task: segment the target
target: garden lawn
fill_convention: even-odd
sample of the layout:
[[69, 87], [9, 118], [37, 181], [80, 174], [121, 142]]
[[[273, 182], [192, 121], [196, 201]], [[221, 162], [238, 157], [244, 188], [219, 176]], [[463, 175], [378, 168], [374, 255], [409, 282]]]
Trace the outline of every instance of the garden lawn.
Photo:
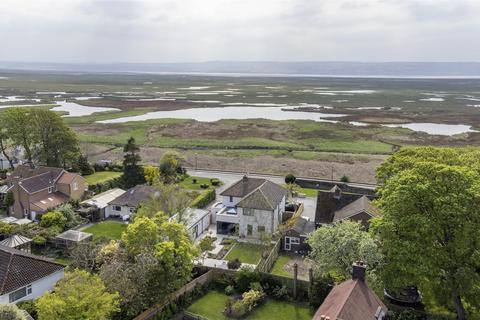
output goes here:
[[291, 259], [288, 255], [280, 254], [275, 262], [275, 263], [270, 273], [273, 274], [286, 277], [293, 278], [293, 275], [289, 272], [288, 272], [283, 269], [284, 265], [288, 263]]
[[[244, 319], [255, 320], [267, 320], [271, 319], [294, 320], [310, 320], [313, 316], [312, 310], [307, 306], [285, 301], [269, 300], [257, 307]], [[207, 318], [210, 320], [225, 320], [230, 319], [223, 315], [223, 310], [225, 309], [226, 303], [229, 297], [224, 294], [217, 291], [210, 291], [204, 296], [194, 302], [187, 310], [188, 311]]]
[[121, 176], [122, 172], [102, 171], [89, 175], [84, 177], [89, 185], [92, 185], [105, 182], [116, 178]]
[[[196, 177], [194, 177], [190, 176], [179, 183], [179, 186], [185, 189], [192, 190], [205, 190], [200, 187], [200, 185], [205, 184], [210, 185], [208, 186], [217, 188], [216, 187], [211, 185], [210, 178]], [[193, 179], [196, 179], [196, 183], [194, 185], [193, 183]]]
[[263, 250], [263, 246], [254, 244], [239, 242], [234, 245], [234, 246], [227, 255], [224, 259], [230, 261], [230, 260], [239, 259], [243, 263], [254, 264], [258, 264], [261, 258]]
[[127, 225], [123, 223], [114, 221], [105, 221], [93, 225], [81, 231], [83, 231], [88, 233], [92, 233], [94, 237], [104, 237], [115, 240], [120, 239], [123, 232], [126, 229]]

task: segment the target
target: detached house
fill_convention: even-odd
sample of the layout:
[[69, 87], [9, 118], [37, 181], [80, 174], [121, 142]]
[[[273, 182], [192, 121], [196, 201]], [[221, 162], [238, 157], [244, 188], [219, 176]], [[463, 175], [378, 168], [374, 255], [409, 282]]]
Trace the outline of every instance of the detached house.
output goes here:
[[222, 234], [226, 234], [231, 233], [237, 230], [240, 237], [250, 237], [257, 238], [263, 233], [271, 233], [275, 232], [281, 222], [284, 211], [287, 194], [286, 189], [266, 179], [244, 177], [222, 192], [222, 206], [215, 214], [215, 219], [217, 226], [217, 233]]
[[15, 249], [0, 245], [0, 304], [15, 303], [26, 300], [32, 300], [38, 298], [46, 292], [52, 290], [57, 281], [64, 277], [64, 266], [39, 256], [34, 255]]
[[110, 201], [105, 209], [105, 218], [112, 217], [118, 217], [124, 220], [128, 220], [133, 213], [134, 213], [141, 203], [149, 199], [154, 196], [157, 191], [153, 186], [143, 185], [138, 185], [129, 189], [125, 192], [120, 193], [120, 195], [114, 199]]
[[45, 167], [41, 166], [37, 167], [33, 167], [26, 165], [22, 165], [15, 168], [16, 169], [7, 176], [8, 192], [12, 192], [14, 197], [14, 204], [9, 210], [10, 215], [20, 219], [25, 217], [35, 221], [42, 214], [50, 209], [54, 208], [71, 200], [78, 200], [83, 197], [85, 190], [85, 179], [79, 175], [75, 173], [68, 172], [61, 168]]

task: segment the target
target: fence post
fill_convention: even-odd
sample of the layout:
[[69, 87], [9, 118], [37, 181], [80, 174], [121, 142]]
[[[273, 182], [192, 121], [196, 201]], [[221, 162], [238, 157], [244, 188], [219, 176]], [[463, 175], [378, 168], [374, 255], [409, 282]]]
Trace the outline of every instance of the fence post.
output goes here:
[[294, 273], [293, 286], [293, 296], [295, 300], [297, 297], [297, 287], [298, 271], [298, 267], [297, 263], [294, 263], [293, 268]]

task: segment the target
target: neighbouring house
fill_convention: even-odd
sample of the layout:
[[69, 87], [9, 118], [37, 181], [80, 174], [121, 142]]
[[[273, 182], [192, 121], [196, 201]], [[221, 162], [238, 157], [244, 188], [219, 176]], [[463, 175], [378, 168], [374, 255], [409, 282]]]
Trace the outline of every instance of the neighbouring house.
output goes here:
[[318, 191], [317, 203], [315, 219], [315, 223], [317, 227], [323, 224], [329, 224], [335, 222], [346, 220], [350, 220], [359, 222], [368, 229], [370, 219], [379, 215], [379, 210], [371, 201], [372, 197], [364, 194], [343, 192], [336, 184], [330, 191]]
[[[183, 214], [183, 222], [185, 225], [187, 230], [191, 236], [194, 241], [204, 232], [208, 229], [211, 222], [211, 210], [206, 210], [195, 208], [187, 208]], [[174, 214], [169, 220], [171, 221], [178, 220], [179, 216], [178, 214]]]
[[12, 248], [0, 245], [0, 304], [15, 303], [26, 300], [32, 300], [38, 298], [46, 292], [52, 290], [57, 281], [64, 277], [64, 266], [45, 258]]
[[313, 320], [324, 320], [329, 319], [334, 320], [338, 319], [347, 320], [381, 320], [386, 319], [388, 309], [378, 296], [368, 286], [365, 279], [366, 275], [366, 266], [361, 262], [353, 263], [352, 278], [334, 286], [333, 288], [314, 315]]
[[315, 230], [315, 225], [314, 221], [304, 217], [300, 216], [295, 216], [291, 219], [293, 220], [291, 226], [286, 230], [285, 234], [282, 239], [282, 247], [284, 251], [297, 253], [298, 254], [305, 254], [309, 251], [309, 247], [306, 241], [311, 233]]
[[77, 230], [73, 229], [69, 229], [55, 237], [55, 243], [57, 247], [66, 248], [70, 248], [81, 242], [86, 241], [91, 241], [93, 238], [93, 234], [84, 232]]
[[68, 172], [61, 168], [45, 167], [41, 166], [37, 167], [32, 167], [28, 165], [22, 165], [16, 167], [14, 171], [7, 176], [8, 191], [13, 192], [14, 204], [9, 210], [9, 214], [17, 218], [28, 218], [32, 220], [38, 220], [39, 216], [49, 210], [72, 200], [80, 200], [83, 196], [85, 192], [85, 179], [79, 174]]
[[222, 197], [222, 207], [215, 209], [215, 220], [217, 227], [217, 233], [222, 234], [228, 234], [238, 232], [239, 237], [255, 238], [259, 238], [262, 233], [271, 233], [275, 232], [282, 221], [282, 217], [285, 210], [285, 205], [287, 194], [286, 189], [266, 179], [252, 178], [245, 175], [242, 179], [235, 183], [220, 194]]
[[4, 240], [0, 241], [0, 245], [19, 250], [29, 253], [31, 252], [31, 245], [32, 239], [26, 237], [21, 235], [16, 234], [4, 239]]
[[153, 186], [143, 185], [138, 185], [129, 189], [125, 192], [108, 203], [108, 205], [105, 210], [105, 218], [114, 217], [118, 217], [124, 220], [128, 220], [133, 213], [134, 213], [141, 203], [151, 198], [157, 191]]
[[[98, 211], [98, 218], [104, 220], [107, 216], [107, 210], [109, 206], [109, 203], [125, 193], [126, 191], [122, 189], [118, 188], [114, 188], [106, 191], [102, 193], [96, 195], [91, 198], [81, 202], [82, 207], [92, 208], [96, 211]], [[94, 219], [97, 220], [99, 219]]]

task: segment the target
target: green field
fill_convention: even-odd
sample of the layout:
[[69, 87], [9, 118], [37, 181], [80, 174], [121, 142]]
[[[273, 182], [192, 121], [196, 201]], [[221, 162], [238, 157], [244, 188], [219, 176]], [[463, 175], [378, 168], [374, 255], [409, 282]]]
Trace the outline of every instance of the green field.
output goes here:
[[[306, 306], [284, 301], [268, 300], [266, 302], [260, 305], [251, 312], [245, 319], [254, 320], [268, 320], [272, 319], [293, 320], [309, 320], [312, 318], [313, 314], [312, 310]], [[217, 291], [210, 291], [204, 296], [193, 303], [187, 310], [188, 311], [207, 318], [210, 320], [225, 320], [230, 319], [222, 314], [229, 297], [224, 294]]]
[[101, 183], [120, 177], [123, 174], [120, 172], [104, 171], [100, 171], [90, 175], [84, 177], [86, 180], [87, 184], [91, 185]]
[[234, 246], [224, 259], [230, 261], [230, 260], [239, 259], [243, 263], [254, 264], [258, 264], [261, 258], [263, 250], [263, 246], [249, 243], [238, 242]]
[[97, 237], [105, 237], [114, 240], [120, 239], [123, 232], [126, 229], [127, 225], [121, 222], [113, 221], [103, 221], [87, 228], [81, 231], [94, 234], [94, 238]]

